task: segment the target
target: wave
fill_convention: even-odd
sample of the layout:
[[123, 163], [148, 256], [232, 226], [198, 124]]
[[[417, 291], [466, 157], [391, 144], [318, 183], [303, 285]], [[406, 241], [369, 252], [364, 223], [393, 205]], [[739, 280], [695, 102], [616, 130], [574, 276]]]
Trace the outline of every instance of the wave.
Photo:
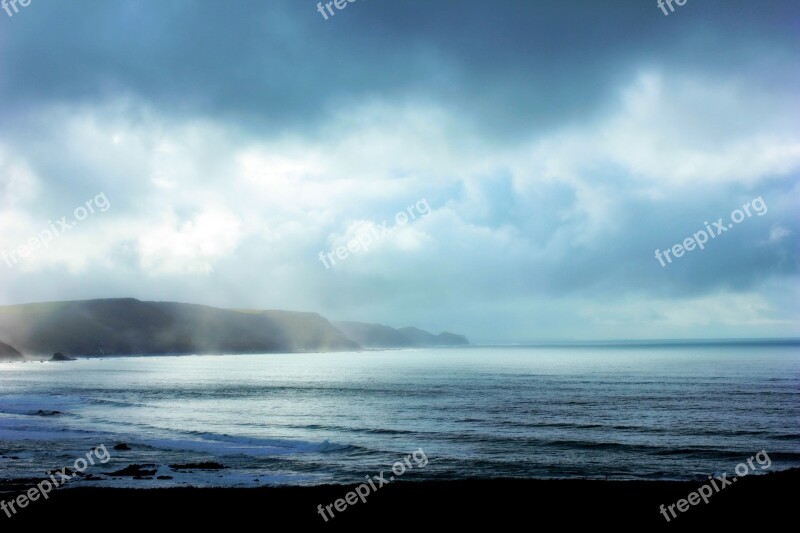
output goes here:
[[192, 438], [160, 438], [139, 440], [139, 443], [154, 448], [178, 451], [187, 451], [207, 453], [217, 456], [234, 455], [243, 455], [257, 457], [263, 457], [287, 455], [317, 453], [349, 452], [360, 448], [356, 446], [334, 443], [327, 440], [320, 442], [287, 439], [247, 437], [213, 433], [187, 432]]

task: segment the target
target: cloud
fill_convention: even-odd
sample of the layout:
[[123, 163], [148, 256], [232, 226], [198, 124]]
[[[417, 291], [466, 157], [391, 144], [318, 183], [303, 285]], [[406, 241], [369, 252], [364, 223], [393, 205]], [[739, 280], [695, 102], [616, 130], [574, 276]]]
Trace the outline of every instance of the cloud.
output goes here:
[[786, 228], [779, 225], [774, 225], [771, 229], [769, 234], [768, 243], [776, 243], [792, 235], [792, 231]]
[[[325, 23], [310, 5], [295, 2], [253, 3], [178, 2], [155, 11], [137, 2], [87, 2], [80, 13], [59, 4], [28, 9], [0, 38], [0, 96], [5, 110], [0, 129], [0, 252], [13, 251], [45, 226], [103, 191], [114, 208], [82, 223], [0, 277], [0, 299], [7, 302], [118, 295], [228, 306], [316, 310], [337, 318], [460, 330], [479, 340], [650, 335], [655, 337], [792, 333], [799, 310], [774, 287], [800, 288], [797, 203], [800, 198], [800, 77], [789, 67], [800, 45], [786, 34], [785, 20], [795, 4], [737, 7], [736, 17], [719, 18], [723, 3], [708, 1], [675, 24], [641, 2], [572, 6], [557, 2], [465, 6], [443, 3], [365, 3]], [[652, 256], [760, 195], [770, 209], [665, 269]], [[346, 245], [370, 227], [379, 232], [384, 220], [394, 230], [327, 270], [318, 255]], [[425, 198], [431, 213], [400, 227], [394, 217]], [[120, 29], [132, 23], [141, 30], [135, 35]]]
[[178, 221], [174, 215], [168, 216], [166, 220], [140, 237], [137, 242], [141, 269], [148, 275], [169, 274], [207, 274], [213, 271], [214, 260], [234, 253], [241, 238], [240, 221], [236, 216], [223, 210], [213, 210], [208, 209], [185, 221]]

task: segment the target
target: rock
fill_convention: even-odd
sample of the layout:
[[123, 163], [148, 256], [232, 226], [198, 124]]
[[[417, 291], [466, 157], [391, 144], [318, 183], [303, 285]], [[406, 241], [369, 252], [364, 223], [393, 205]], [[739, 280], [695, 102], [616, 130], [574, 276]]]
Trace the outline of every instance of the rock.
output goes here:
[[219, 463], [213, 462], [202, 462], [198, 463], [179, 464], [169, 465], [171, 469], [176, 470], [219, 470], [227, 468], [227, 467]]
[[51, 359], [51, 361], [75, 361], [76, 359], [70, 357], [60, 352], [56, 352]]
[[114, 450], [119, 451], [128, 451], [132, 449], [125, 443], [117, 443], [113, 448]]
[[118, 471], [112, 472], [106, 475], [121, 477], [132, 477], [138, 479], [153, 476], [157, 473], [157, 469], [148, 469], [145, 467], [155, 467], [156, 465], [149, 464], [147, 465], [140, 465], [132, 464]]

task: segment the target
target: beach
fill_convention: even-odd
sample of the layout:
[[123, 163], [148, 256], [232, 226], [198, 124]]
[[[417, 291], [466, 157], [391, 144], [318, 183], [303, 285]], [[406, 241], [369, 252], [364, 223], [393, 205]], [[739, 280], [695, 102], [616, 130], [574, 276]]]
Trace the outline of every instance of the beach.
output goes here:
[[[116, 526], [153, 526], [163, 523], [185, 526], [219, 527], [244, 525], [247, 519], [253, 527], [281, 529], [309, 526], [316, 529], [362, 527], [379, 529], [385, 526], [418, 527], [428, 530], [434, 527], [494, 527], [506, 529], [515, 526], [547, 529], [570, 525], [668, 529], [700, 526], [719, 527], [773, 527], [795, 519], [796, 492], [800, 469], [746, 478], [712, 496], [707, 504], [701, 502], [667, 521], [659, 511], [660, 505], [675, 503], [700, 487], [700, 482], [551, 480], [481, 480], [434, 482], [402, 482], [384, 487], [364, 502], [359, 502], [325, 521], [317, 509], [341, 498], [356, 486], [331, 485], [311, 487], [281, 487], [250, 489], [195, 488], [140, 490], [133, 489], [85, 488], [59, 490], [46, 501], [34, 502], [10, 519], [0, 512], [0, 526], [5, 531], [18, 531], [31, 526], [55, 527], [64, 521], [85, 531], [107, 530]], [[19, 488], [6, 485], [0, 491], [0, 498], [8, 500]]]

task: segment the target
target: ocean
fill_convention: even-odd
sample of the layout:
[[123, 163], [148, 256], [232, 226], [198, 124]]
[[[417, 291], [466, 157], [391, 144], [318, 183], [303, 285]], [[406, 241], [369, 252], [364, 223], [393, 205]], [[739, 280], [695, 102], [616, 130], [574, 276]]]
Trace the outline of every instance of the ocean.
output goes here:
[[[360, 482], [416, 452], [426, 461], [407, 460], [402, 477], [409, 480], [486, 478], [701, 479], [711, 473], [732, 472], [735, 466], [764, 449], [771, 461], [770, 472], [800, 466], [800, 351], [796, 344], [751, 342], [747, 343], [604, 344], [457, 348], [336, 353], [104, 358], [62, 362], [0, 363], [0, 479], [42, 478], [45, 471], [71, 466], [95, 446], [106, 445], [112, 460], [87, 467], [86, 476], [75, 478], [70, 484], [134, 487], [304, 485]], [[152, 465], [152, 480], [108, 475], [130, 464]], [[170, 468], [173, 464], [219, 462], [225, 469]], [[131, 450], [112, 450], [117, 443], [126, 443]]]

